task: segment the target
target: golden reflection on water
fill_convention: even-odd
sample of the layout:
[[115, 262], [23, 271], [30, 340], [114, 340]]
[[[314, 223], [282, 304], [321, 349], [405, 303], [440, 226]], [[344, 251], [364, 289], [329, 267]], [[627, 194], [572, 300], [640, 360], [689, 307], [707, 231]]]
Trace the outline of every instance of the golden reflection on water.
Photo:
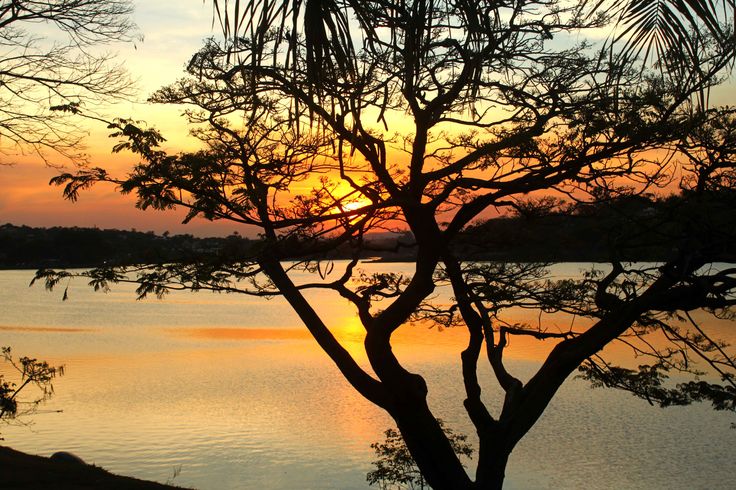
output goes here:
[[0, 331], [21, 332], [43, 332], [66, 333], [73, 333], [92, 332], [96, 330], [91, 328], [58, 327], [25, 326], [0, 326]]
[[164, 331], [176, 335], [204, 340], [208, 339], [213, 340], [282, 340], [305, 339], [310, 338], [309, 332], [305, 329], [287, 328], [279, 329], [275, 328], [170, 328], [165, 328]]
[[[68, 303], [42, 290], [30, 289], [20, 273], [10, 272], [0, 287], [10, 295], [0, 299], [2, 345], [12, 345], [15, 352], [66, 365], [66, 375], [55, 382], [56, 394], [43, 409], [63, 409], [61, 414], [44, 413], [34, 417], [34, 429], [2, 429], [6, 443], [21, 450], [45, 454], [66, 449], [115, 472], [166, 481], [173, 466], [182, 465], [183, 475], [174, 483], [206, 489], [277, 488], [321, 488], [320, 482], [335, 481], [335, 488], [365, 488], [364, 476], [373, 457], [369, 444], [381, 438], [381, 431], [392, 425], [387, 415], [358, 396], [283, 301], [255, 302], [237, 296], [176, 294], [164, 301], [134, 302], [132, 289], [98, 296], [80, 288]], [[544, 488], [562, 482], [571, 488], [688, 488], [683, 482], [704, 482], [700, 488], [718, 488], [734, 470], [734, 460], [727, 455], [736, 431], [727, 431], [730, 421], [706, 407], [662, 411], [624, 394], [590, 390], [582, 381], [570, 379], [538, 424], [516, 451], [509, 470], [509, 488]], [[433, 410], [461, 433], [473, 434], [462, 407], [463, 393], [459, 355], [467, 344], [467, 331], [461, 327], [440, 330], [417, 324], [402, 326], [393, 336], [393, 349], [402, 364], [427, 378]], [[365, 333], [358, 317], [343, 302], [317, 295], [312, 299], [339, 342], [370, 372], [363, 344]], [[514, 335], [504, 353], [510, 372], [524, 380], [531, 376], [557, 342]], [[505, 320], [551, 331], [585, 330], [581, 320], [520, 310], [510, 312]], [[484, 398], [496, 414], [503, 398], [483, 354], [478, 365]], [[628, 346], [618, 342], [605, 349], [608, 360], [627, 365], [638, 363]], [[732, 322], [716, 321], [703, 314], [703, 323], [714, 330], [714, 337], [736, 340]], [[696, 452], [683, 447], [682, 440], [699, 441]], [[558, 476], [560, 460], [567, 461], [562, 476]], [[697, 458], [697, 464], [682, 465], [689, 458]]]
[[[289, 352], [289, 356], [302, 357], [306, 351], [318, 355], [325, 355], [318, 349], [306, 327], [296, 328], [193, 327], [183, 327], [179, 328], [161, 327], [161, 331], [168, 335], [199, 342], [208, 342], [229, 341], [248, 344], [257, 341], [283, 342], [282, 348]], [[438, 356], [446, 358], [458, 356], [467, 346], [468, 333], [463, 327], [446, 328], [441, 330], [418, 324], [407, 324], [397, 330], [392, 337], [392, 343], [398, 358], [409, 362], [426, 361]], [[539, 340], [531, 336], [511, 335], [508, 339], [508, 344], [504, 352], [504, 359], [530, 361], [542, 363], [560, 340], [554, 339]], [[332, 329], [333, 333], [342, 346], [362, 365], [367, 366], [367, 359], [364, 347], [365, 331], [357, 316], [341, 318]], [[631, 347], [623, 342], [614, 342], [605, 348], [604, 353], [608, 360], [620, 364], [631, 364], [633, 360]], [[649, 339], [654, 346], [662, 348], [668, 344], [662, 336], [654, 336]], [[88, 331], [84, 329], [38, 328], [34, 330], [55, 332]], [[188, 355], [196, 356], [201, 350], [191, 350]], [[637, 343], [636, 339], [625, 337], [626, 342]]]
[[[56, 394], [44, 408], [64, 410], [59, 414], [46, 413], [34, 417], [34, 429], [2, 430], [6, 443], [21, 450], [48, 455], [57, 450], [69, 450], [114, 472], [163, 481], [170, 479], [172, 467], [182, 466], [182, 474], [174, 483], [206, 490], [252, 488], [322, 488], [320, 482], [333, 482], [333, 488], [365, 488], [365, 474], [373, 457], [369, 444], [381, 439], [381, 431], [393, 425], [385, 414], [358, 396], [304, 329], [186, 328], [161, 328], [149, 330], [149, 340], [157, 350], [146, 352], [123, 350], [102, 355], [89, 351], [48, 361], [66, 364], [67, 374], [56, 381]], [[638, 437], [638, 431], [654, 422], [638, 420], [640, 412], [658, 421], [674, 415], [638, 405], [629, 397], [616, 397], [572, 383], [545, 416], [549, 423], [540, 425], [515, 455], [517, 466], [509, 469], [510, 488], [543, 488], [563, 481], [574, 488], [661, 488], [662, 471], [626, 458], [628, 454], [644, 454], [638, 460], [654, 459], [660, 467], [693, 455], [684, 450], [667, 459], [667, 452], [680, 447], [672, 442], [658, 442], [669, 426], [659, 425]], [[472, 436], [473, 430], [463, 417], [459, 354], [466, 342], [466, 332], [458, 328], [441, 331], [408, 325], [397, 332], [394, 351], [407, 367], [427, 378], [433, 409], [456, 430]], [[708, 461], [724, 461], [721, 449], [729, 444], [728, 420], [719, 419], [704, 428], [711, 452], [695, 465], [700, 473], [715, 474], [700, 488], [717, 488], [734, 463], [727, 461], [719, 474], [706, 465]], [[523, 337], [513, 339], [508, 351], [509, 370], [524, 379], [530, 358], [537, 364], [554, 344]], [[364, 364], [363, 334], [342, 321], [345, 330], [334, 328], [341, 343]], [[484, 397], [496, 414], [502, 397], [493, 385], [488, 365], [479, 364]], [[638, 487], [625, 480], [609, 480], [613, 467], [630, 468], [633, 474], [649, 478]], [[675, 419], [671, 422], [678, 430], [713, 416], [710, 412], [696, 412], [696, 421]], [[558, 478], [554, 469], [561, 458], [578, 463]], [[672, 481], [692, 482], [694, 469], [675, 472]], [[610, 456], [610, 449], [598, 449], [595, 440], [624, 448]], [[69, 342], [70, 336], [60, 332], [31, 334], [54, 337]], [[555, 447], [553, 455], [540, 456], [539, 447]], [[647, 437], [655, 441], [644, 447]]]
[[[171, 455], [172, 465], [184, 463], [185, 472], [192, 474], [200, 463], [190, 459], [189, 454], [216, 454], [226, 450], [232, 466], [232, 459], [266, 457], [278, 460], [278, 450], [286, 445], [286, 456], [308, 463], [314, 448], [329, 448], [325, 457], [338, 458], [341, 453], [347, 469], [370, 460], [370, 443], [379, 439], [381, 430], [390, 425], [387, 416], [361, 398], [343, 379], [324, 353], [300, 331], [276, 332], [265, 329], [254, 337], [232, 335], [236, 329], [193, 329], [195, 334], [214, 335], [211, 340], [232, 340], [232, 344], [194, 344], [188, 349], [145, 353], [121, 352], [112, 357], [90, 353], [65, 360], [67, 374], [56, 382], [57, 393], [44, 408], [62, 408], [63, 413], [35, 417], [34, 434], [4, 430], [9, 445], [35, 453], [44, 446], [44, 454], [63, 449], [77, 452], [88, 461], [102, 465], [111, 470], [129, 473], [164, 481], [169, 469], [159, 461], [160, 473], [148, 473], [140, 460], [149, 457], [159, 460], [175, 447], [179, 453]], [[207, 488], [227, 488], [227, 484], [210, 475]], [[270, 461], [266, 474], [278, 471]], [[325, 417], [329, 417], [329, 430], [324, 430]], [[190, 337], [199, 342], [205, 338], [195, 336]], [[169, 329], [168, 334], [182, 335]]]

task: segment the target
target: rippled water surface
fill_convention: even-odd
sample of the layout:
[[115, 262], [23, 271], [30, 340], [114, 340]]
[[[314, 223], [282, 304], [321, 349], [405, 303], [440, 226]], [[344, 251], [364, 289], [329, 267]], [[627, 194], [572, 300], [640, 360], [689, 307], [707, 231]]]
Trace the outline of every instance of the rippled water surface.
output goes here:
[[[373, 457], [370, 447], [392, 423], [386, 415], [356, 394], [308, 336], [284, 301], [205, 293], [173, 293], [164, 300], [135, 301], [132, 287], [118, 287], [108, 294], [93, 293], [80, 281], [69, 284], [69, 301], [61, 302], [61, 291], [49, 293], [39, 286], [28, 288], [32, 271], [1, 271], [0, 276], [0, 345], [12, 345], [14, 352], [66, 365], [66, 374], [55, 383], [56, 394], [29, 427], [1, 427], [5, 445], [44, 456], [58, 450], [71, 451], [91, 462], [117, 473], [202, 489], [276, 488], [368, 488], [364, 478]], [[736, 431], [729, 428], [733, 418], [703, 406], [660, 409], [621, 393], [590, 389], [583, 381], [572, 379], [567, 381], [539, 422], [514, 451], [507, 472], [507, 488], [691, 489], [733, 488], [736, 460], [733, 456]], [[456, 431], [473, 434], [462, 407], [462, 388], [458, 359], [464, 341], [462, 332], [412, 327], [398, 336], [396, 351], [405, 364], [428, 378], [432, 408]], [[312, 294], [312, 300], [339, 337], [361, 363], [361, 330], [348, 305], [338, 298]], [[509, 349], [509, 368], [523, 378], [531, 374], [550, 347], [533, 342], [518, 342]], [[497, 408], [498, 392], [484, 369], [486, 401]], [[369, 264], [366, 268], [410, 272], [406, 264]], [[560, 267], [558, 274], [577, 273], [582, 264]], [[721, 333], [733, 336], [732, 325], [720, 325]]]

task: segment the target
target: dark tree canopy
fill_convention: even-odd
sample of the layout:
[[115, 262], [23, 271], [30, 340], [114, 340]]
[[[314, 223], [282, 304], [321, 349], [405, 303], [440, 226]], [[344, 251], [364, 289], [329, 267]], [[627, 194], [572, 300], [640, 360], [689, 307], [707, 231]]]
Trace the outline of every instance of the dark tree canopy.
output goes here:
[[83, 109], [89, 113], [101, 102], [109, 102], [131, 94], [131, 83], [123, 68], [115, 63], [112, 55], [101, 51], [101, 46], [116, 41], [131, 41], [135, 35], [135, 26], [130, 19], [132, 4], [127, 0], [54, 0], [50, 1], [4, 0], [0, 2], [0, 151], [8, 156], [3, 158], [0, 163], [12, 163], [12, 154], [33, 152], [47, 160], [49, 152], [68, 159], [79, 158], [82, 132], [75, 118], [68, 116]]
[[[140, 208], [186, 207], [190, 218], [225, 219], [259, 228], [263, 240], [246, 254], [221, 262], [206, 259], [136, 269], [104, 268], [85, 273], [96, 288], [120, 281], [140, 282], [139, 292], [162, 294], [169, 288], [213, 289], [262, 296], [283, 295], [353, 388], [392, 415], [424, 479], [434, 488], [501, 488], [508, 455], [541, 415], [563, 382], [579, 368], [593, 383], [620, 388], [666, 406], [708, 400], [718, 409], [735, 409], [734, 357], [696, 318], [702, 311], [729, 320], [736, 297], [736, 267], [712, 262], [734, 246], [732, 210], [734, 202], [734, 109], [707, 106], [707, 95], [733, 60], [731, 28], [685, 13], [675, 43], [664, 36], [653, 50], [659, 63], [652, 67], [638, 40], [642, 30], [606, 35], [621, 20], [621, 11], [582, 1], [486, 1], [346, 2], [314, 0], [299, 11], [300, 2], [251, 3], [223, 23], [234, 37], [223, 43], [211, 39], [192, 59], [184, 79], [153, 94], [152, 101], [182, 105], [204, 147], [198, 153], [171, 155], [160, 150], [161, 134], [122, 119], [112, 125], [120, 149], [139, 153], [141, 161], [126, 178], [117, 178], [96, 167], [54, 178], [70, 199], [95, 182], [115, 182], [123, 193], [136, 193]], [[547, 279], [543, 265], [463, 261], [456, 250], [459, 236], [491, 210], [530, 214], [601, 212], [608, 205], [630, 216], [608, 241], [609, 268], [576, 280]], [[391, 348], [392, 333], [415, 322], [434, 322], [467, 330], [467, 347], [460, 355], [466, 398], [463, 404], [479, 438], [474, 478], [467, 474], [427, 402], [427, 386], [421, 375], [407, 370]], [[689, 211], [673, 222], [662, 213], [658, 233], [671, 244], [671, 252], [659, 264], [622, 262], [621, 253], [651, 216], [628, 203], [661, 190], [679, 192]], [[358, 259], [368, 231], [410, 230], [415, 252], [415, 272], [410, 278], [388, 274], [360, 275]], [[303, 295], [312, 288], [349, 300], [364, 328], [369, 371], [355, 361]], [[503, 356], [513, 336], [531, 336], [555, 346], [526, 383], [507, 370]], [[582, 320], [564, 330], [515, 323], [506, 313], [514, 307], [565, 313]], [[492, 414], [481, 396], [479, 363], [483, 357], [505, 395], [500, 412]], [[647, 361], [639, 370], [612, 365], [600, 351], [614, 341], [626, 342]], [[320, 259], [346, 243], [356, 252], [352, 261], [327, 266]], [[666, 382], [667, 372], [697, 376], [700, 368], [716, 374], [676, 386]], [[295, 284], [288, 273], [298, 268], [314, 273], [314, 283]], [[450, 304], [431, 301], [439, 285], [452, 290]], [[41, 271], [51, 287], [68, 272]], [[710, 5], [690, 2], [688, 8], [714, 13]], [[636, 1], [625, 16], [650, 3]], [[709, 214], [692, 210], [720, 209]]]

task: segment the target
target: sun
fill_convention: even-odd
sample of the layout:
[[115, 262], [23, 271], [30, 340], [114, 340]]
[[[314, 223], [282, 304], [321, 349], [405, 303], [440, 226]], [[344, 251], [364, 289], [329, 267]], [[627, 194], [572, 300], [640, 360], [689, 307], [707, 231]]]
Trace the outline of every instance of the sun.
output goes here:
[[370, 206], [373, 202], [366, 198], [358, 198], [356, 199], [352, 199], [341, 204], [340, 206], [343, 211], [348, 212], [356, 211]]

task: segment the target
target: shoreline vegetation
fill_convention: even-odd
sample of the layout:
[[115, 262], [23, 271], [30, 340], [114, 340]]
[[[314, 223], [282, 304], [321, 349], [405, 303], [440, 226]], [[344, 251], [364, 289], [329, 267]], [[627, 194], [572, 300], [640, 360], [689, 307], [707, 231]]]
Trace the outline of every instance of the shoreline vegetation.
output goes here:
[[114, 474], [94, 465], [69, 462], [56, 461], [50, 458], [24, 453], [5, 446], [0, 446], [0, 472], [3, 476], [3, 488], [23, 490], [39, 490], [52, 488], [56, 490], [75, 490], [99, 488], [104, 488], [108, 490], [166, 490], [183, 488]]
[[[609, 262], [613, 259], [624, 262], [653, 262], [666, 260], [677, 253], [677, 238], [693, 221], [706, 222], [713, 230], [720, 230], [721, 240], [709, 250], [710, 260], [718, 262], [736, 262], [736, 243], [731, 232], [736, 226], [734, 213], [715, 199], [709, 202], [693, 202], [682, 194], [657, 199], [644, 196], [630, 196], [594, 206], [571, 205], [544, 198], [518, 208], [515, 215], [491, 219], [471, 226], [461, 234], [455, 246], [455, 252], [461, 260], [509, 262]], [[261, 239], [243, 237], [236, 232], [226, 237], [199, 238], [188, 234], [175, 235], [141, 231], [74, 227], [36, 228], [8, 223], [0, 226], [0, 269], [82, 268], [199, 261], [230, 263], [246, 260], [258, 254], [262, 244]], [[414, 239], [410, 233], [398, 231], [366, 234], [359, 256], [365, 260], [384, 262], [415, 261]], [[319, 243], [293, 243], [294, 258], [348, 259], [357, 251], [346, 244], [325, 255], [309, 255], [310, 245], [319, 250]]]

